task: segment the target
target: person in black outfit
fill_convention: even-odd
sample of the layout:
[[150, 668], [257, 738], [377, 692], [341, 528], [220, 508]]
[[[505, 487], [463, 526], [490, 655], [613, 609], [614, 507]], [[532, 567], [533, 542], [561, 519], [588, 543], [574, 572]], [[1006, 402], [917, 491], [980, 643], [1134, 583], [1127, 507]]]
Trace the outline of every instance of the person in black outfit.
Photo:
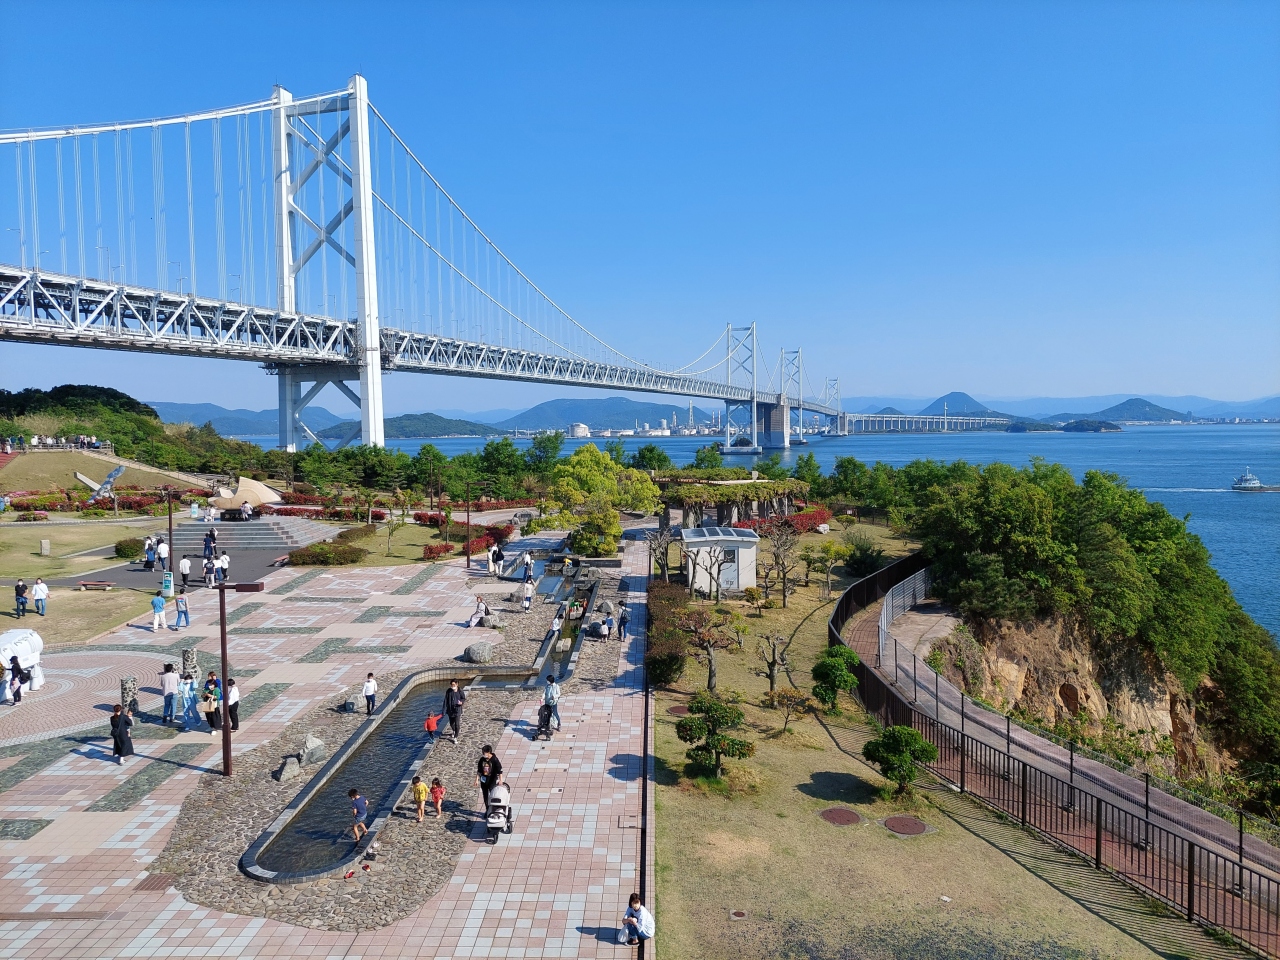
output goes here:
[[483, 801], [483, 809], [487, 812], [489, 795], [494, 786], [502, 782], [502, 765], [499, 759], [494, 755], [492, 746], [486, 744], [482, 749], [482, 754], [477, 763], [477, 773], [475, 784], [481, 790]]
[[460, 688], [457, 680], [451, 680], [449, 688], [446, 692], [444, 698], [443, 711], [448, 718], [452, 731], [452, 743], [457, 744], [460, 730], [462, 708], [467, 696]]
[[21, 618], [25, 616], [28, 599], [28, 587], [21, 578], [16, 583], [14, 588], [15, 598], [16, 617]]

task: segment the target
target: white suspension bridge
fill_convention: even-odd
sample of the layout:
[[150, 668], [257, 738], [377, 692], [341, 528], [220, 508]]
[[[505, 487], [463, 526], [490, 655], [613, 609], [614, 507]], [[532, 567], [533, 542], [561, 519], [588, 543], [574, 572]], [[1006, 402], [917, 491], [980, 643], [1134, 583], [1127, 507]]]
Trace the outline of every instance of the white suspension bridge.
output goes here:
[[847, 432], [837, 377], [815, 391], [805, 375], [802, 350], [782, 350], [773, 371], [759, 370], [756, 325], [728, 326], [696, 361], [669, 369], [618, 351], [566, 312], [519, 269], [464, 212], [369, 100], [366, 80], [357, 74], [341, 92], [296, 99], [280, 86], [269, 100], [172, 118], [0, 133], [0, 340], [258, 362], [279, 379], [279, 445], [293, 451], [304, 437], [317, 440], [299, 416], [328, 384], [337, 388], [360, 408], [360, 423], [342, 443], [384, 444], [382, 372], [401, 371], [649, 392], [724, 401], [725, 445], [744, 451], [786, 446], [808, 410]]

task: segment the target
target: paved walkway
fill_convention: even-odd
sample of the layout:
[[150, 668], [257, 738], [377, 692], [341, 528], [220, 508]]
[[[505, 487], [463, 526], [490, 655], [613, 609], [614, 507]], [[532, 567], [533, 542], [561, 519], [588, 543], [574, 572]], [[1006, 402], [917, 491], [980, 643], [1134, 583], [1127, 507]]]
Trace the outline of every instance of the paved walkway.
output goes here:
[[[243, 957], [247, 958], [502, 957], [614, 957], [631, 953], [613, 941], [627, 895], [638, 888], [645, 752], [640, 640], [620, 645], [617, 678], [610, 687], [567, 695], [560, 706], [565, 730], [551, 742], [532, 742], [517, 731], [535, 720], [536, 702], [521, 703], [496, 747], [512, 781], [518, 816], [513, 833], [493, 847], [475, 841], [464, 853], [447, 888], [412, 915], [383, 929], [354, 934], [302, 929], [277, 921], [226, 914], [191, 903], [147, 868], [177, 828], [180, 806], [204, 772], [219, 765], [218, 746], [205, 732], [134, 741], [140, 756], [121, 769], [108, 761], [109, 741], [92, 739], [106, 722], [102, 706], [117, 700], [121, 673], [142, 677], [141, 709], [158, 712], [159, 695], [151, 675], [192, 645], [206, 658], [217, 652], [216, 597], [197, 593], [192, 600], [193, 628], [181, 634], [128, 625], [80, 651], [47, 656], [48, 687], [0, 714], [0, 823], [16, 831], [23, 821], [51, 821], [28, 839], [0, 840], [0, 958]], [[476, 635], [462, 626], [475, 603], [463, 569], [456, 565], [271, 572], [265, 593], [229, 597], [232, 661], [253, 714], [243, 721], [234, 749], [244, 751], [265, 743], [317, 702], [333, 698], [368, 671], [388, 672], [457, 656]], [[644, 543], [630, 542], [625, 557], [625, 587], [642, 587], [647, 555]], [[644, 630], [643, 592], [618, 597], [632, 602], [632, 630]], [[89, 731], [79, 746], [46, 739], [75, 730]]]

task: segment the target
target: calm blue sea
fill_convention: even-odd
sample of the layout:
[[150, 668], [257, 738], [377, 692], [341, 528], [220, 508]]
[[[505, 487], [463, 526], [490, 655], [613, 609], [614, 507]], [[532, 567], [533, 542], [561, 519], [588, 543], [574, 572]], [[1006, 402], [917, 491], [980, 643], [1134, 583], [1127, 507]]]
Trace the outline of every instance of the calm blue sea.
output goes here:
[[[1248, 613], [1280, 637], [1280, 493], [1243, 494], [1230, 491], [1231, 481], [1248, 467], [1267, 484], [1280, 485], [1280, 424], [1133, 427], [1114, 434], [1002, 433], [869, 435], [811, 439], [806, 448], [792, 448], [783, 461], [791, 464], [800, 452], [813, 452], [826, 472], [838, 456], [855, 456], [870, 463], [879, 460], [898, 466], [917, 458], [960, 459], [982, 464], [1001, 461], [1020, 466], [1036, 455], [1065, 465], [1079, 477], [1091, 468], [1116, 473], [1179, 516], [1190, 514], [1189, 528], [1201, 537], [1213, 555], [1214, 563]], [[623, 438], [629, 451], [653, 441], [665, 448], [677, 463], [689, 462], [706, 438]], [[448, 455], [480, 449], [485, 441], [476, 437], [430, 440], [391, 440], [388, 445], [414, 454], [424, 442], [431, 442]], [[245, 437], [264, 446], [274, 446], [275, 437]], [[588, 441], [566, 440], [566, 452]], [[751, 458], [733, 458], [747, 466]], [[517, 446], [528, 446], [528, 440], [517, 440]]]

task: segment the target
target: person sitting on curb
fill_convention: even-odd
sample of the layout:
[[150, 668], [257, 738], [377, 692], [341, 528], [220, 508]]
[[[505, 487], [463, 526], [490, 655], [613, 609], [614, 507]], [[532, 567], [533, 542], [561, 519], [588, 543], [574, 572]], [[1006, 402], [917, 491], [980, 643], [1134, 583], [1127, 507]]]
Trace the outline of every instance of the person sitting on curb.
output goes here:
[[629, 904], [623, 918], [618, 940], [619, 944], [637, 945], [643, 940], [648, 940], [653, 938], [655, 930], [654, 918], [651, 912], [644, 906], [638, 893], [633, 893], [629, 899]]

